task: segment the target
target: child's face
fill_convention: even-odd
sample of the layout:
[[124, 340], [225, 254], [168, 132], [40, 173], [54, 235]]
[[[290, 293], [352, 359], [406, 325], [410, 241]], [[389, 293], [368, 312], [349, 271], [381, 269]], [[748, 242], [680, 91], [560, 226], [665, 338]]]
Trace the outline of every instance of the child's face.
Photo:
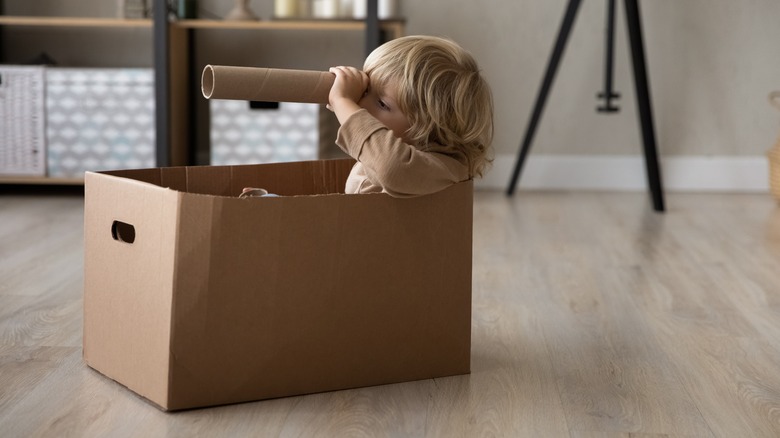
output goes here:
[[373, 116], [394, 132], [395, 136], [403, 140], [408, 143], [406, 136], [406, 131], [410, 128], [410, 124], [405, 114], [400, 111], [397, 101], [398, 94], [396, 85], [391, 82], [381, 89], [369, 86], [364, 95], [358, 103], [360, 107], [364, 108]]

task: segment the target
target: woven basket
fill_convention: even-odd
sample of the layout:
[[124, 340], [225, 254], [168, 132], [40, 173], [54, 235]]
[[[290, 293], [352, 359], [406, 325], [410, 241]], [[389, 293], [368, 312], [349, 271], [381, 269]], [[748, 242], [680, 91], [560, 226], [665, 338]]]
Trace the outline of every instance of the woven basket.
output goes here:
[[20, 66], [0, 65], [0, 175], [44, 176], [46, 172], [45, 111], [44, 103], [45, 77], [44, 66]]
[[[775, 198], [780, 202], [780, 138], [778, 138], [777, 143], [767, 153], [769, 164], [769, 173], [770, 191]], [[769, 98], [771, 104], [780, 110], [780, 91], [777, 91], [770, 93]]]

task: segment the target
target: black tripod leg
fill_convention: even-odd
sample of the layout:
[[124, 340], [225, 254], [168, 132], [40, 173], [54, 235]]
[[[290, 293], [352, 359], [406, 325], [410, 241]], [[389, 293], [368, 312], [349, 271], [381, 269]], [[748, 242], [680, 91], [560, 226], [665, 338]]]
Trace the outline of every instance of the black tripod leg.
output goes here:
[[660, 168], [657, 153], [650, 94], [646, 68], [644, 48], [642, 36], [641, 21], [639, 6], [637, 0], [625, 0], [625, 9], [630, 42], [637, 101], [642, 133], [648, 182], [651, 193], [654, 210], [660, 212], [665, 211]]
[[528, 124], [523, 142], [521, 146], [507, 192], [509, 196], [513, 195], [525, 160], [528, 153], [549, 92], [572, 27], [581, 0], [570, 0], [563, 18], [557, 39], [549, 60], [546, 72], [539, 91], [534, 109]]
[[621, 96], [613, 90], [614, 52], [614, 28], [615, 0], [607, 0], [607, 8], [605, 36], [604, 79], [603, 92], [597, 94], [597, 98], [604, 100], [604, 105], [597, 107], [597, 112], [611, 113], [618, 112], [620, 108], [613, 103], [613, 99], [617, 99]]

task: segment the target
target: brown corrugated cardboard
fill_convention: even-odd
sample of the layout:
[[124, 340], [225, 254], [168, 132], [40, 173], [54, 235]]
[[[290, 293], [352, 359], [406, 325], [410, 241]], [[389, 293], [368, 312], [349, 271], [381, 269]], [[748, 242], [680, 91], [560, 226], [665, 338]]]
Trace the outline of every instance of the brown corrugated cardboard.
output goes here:
[[246, 100], [255, 101], [312, 103], [327, 104], [329, 92], [335, 80], [335, 75], [329, 72], [315, 71], [209, 65], [208, 65], [204, 69], [202, 75], [202, 92], [205, 98]]
[[[182, 409], [468, 373], [470, 365], [472, 182], [465, 182], [425, 197], [398, 199], [383, 194], [344, 195], [343, 188], [352, 160], [237, 166], [186, 167], [87, 173], [85, 184], [85, 246], [84, 357], [87, 364], [166, 410]], [[238, 199], [243, 187], [261, 187], [282, 197]]]

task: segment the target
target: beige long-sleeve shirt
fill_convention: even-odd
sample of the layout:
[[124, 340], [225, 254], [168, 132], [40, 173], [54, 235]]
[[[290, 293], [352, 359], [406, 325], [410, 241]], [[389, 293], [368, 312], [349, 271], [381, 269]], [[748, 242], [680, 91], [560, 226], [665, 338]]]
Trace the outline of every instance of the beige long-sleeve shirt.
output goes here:
[[431, 144], [423, 151], [401, 140], [390, 130], [365, 110], [361, 109], [352, 115], [343, 123], [338, 132], [336, 143], [341, 149], [357, 161], [346, 182], [346, 194], [383, 192], [395, 197], [406, 197], [430, 194], [444, 189], [456, 183], [470, 179], [465, 157], [455, 157], [441, 153], [444, 148], [436, 144]]

